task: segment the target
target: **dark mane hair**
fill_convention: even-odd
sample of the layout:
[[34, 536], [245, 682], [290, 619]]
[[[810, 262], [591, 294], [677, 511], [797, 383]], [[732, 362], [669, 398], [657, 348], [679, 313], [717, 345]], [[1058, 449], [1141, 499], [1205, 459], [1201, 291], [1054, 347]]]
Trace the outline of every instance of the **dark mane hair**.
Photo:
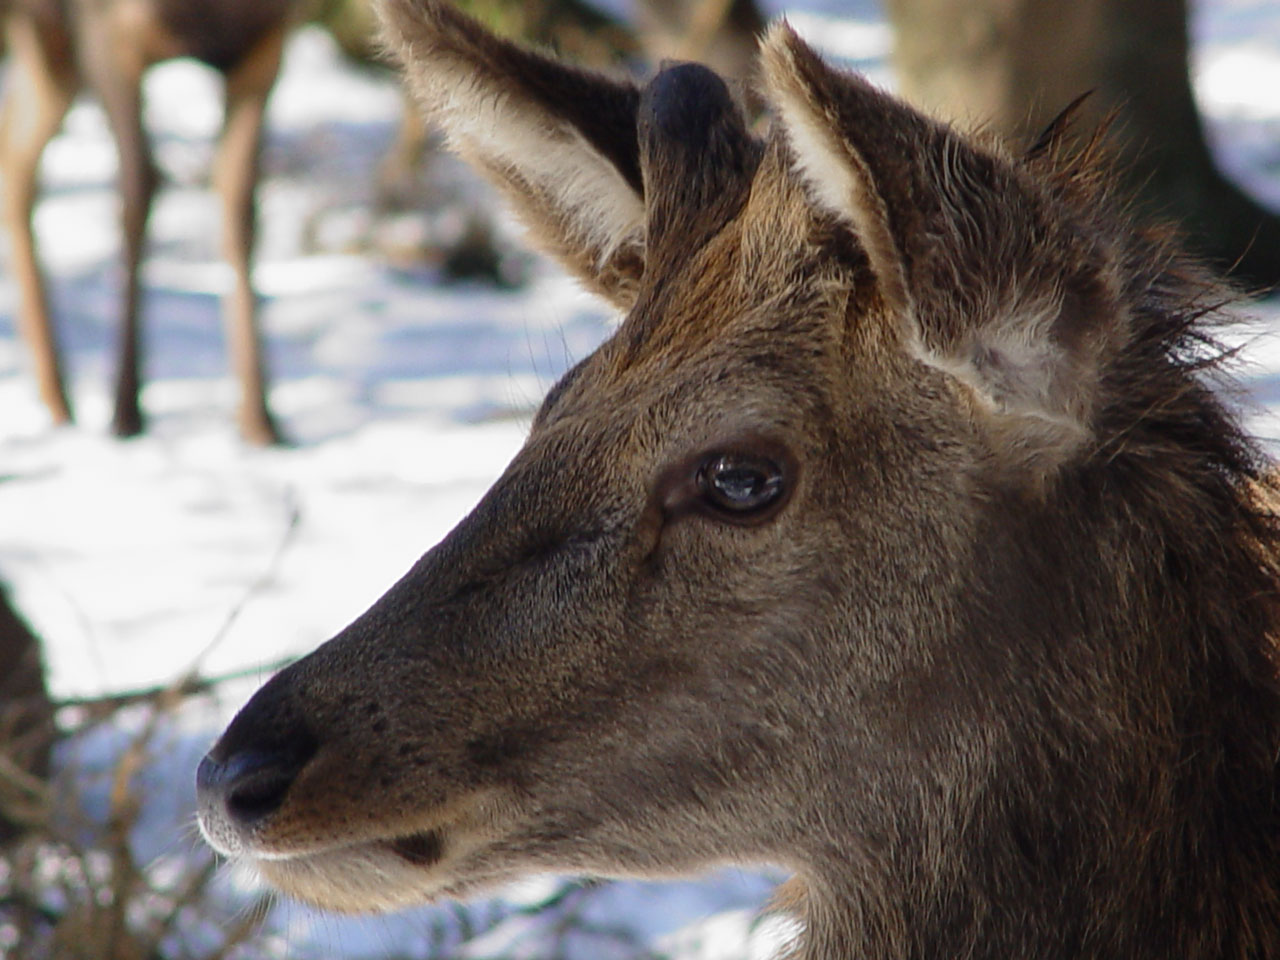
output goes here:
[[[1082, 222], [1081, 228], [1114, 247], [1126, 335], [1105, 357], [1092, 443], [1075, 468], [1063, 471], [1044, 508], [1025, 515], [1037, 545], [1063, 544], [1015, 562], [1053, 564], [1043, 573], [1090, 596], [1038, 614], [1060, 617], [1064, 644], [1088, 637], [1103, 641], [1083, 658], [1078, 648], [1061, 665], [1075, 683], [1122, 682], [1128, 702], [1112, 717], [1077, 715], [1069, 692], [1055, 706], [1065, 751], [1092, 741], [1093, 757], [1056, 757], [1044, 730], [1030, 733], [1025, 769], [1043, 774], [1026, 782], [1024, 836], [1012, 838], [1022, 859], [1080, 872], [1076, 887], [1098, 935], [1131, 937], [1129, 944], [1091, 942], [1091, 930], [1064, 931], [1063, 956], [1265, 957], [1280, 954], [1280, 735], [1280, 516], [1280, 479], [1268, 454], [1242, 424], [1234, 373], [1239, 350], [1219, 338], [1225, 327], [1239, 325], [1240, 294], [1182, 251], [1176, 228], [1137, 221], [1110, 186], [1120, 181], [1109, 164], [1104, 129], [1082, 144], [1058, 139], [1024, 161]], [[1127, 832], [1145, 861], [1078, 859]], [[1092, 822], [1070, 798], [1098, 793], [1126, 819]], [[1072, 784], [1061, 772], [1091, 770], [1098, 782]], [[1159, 923], [1175, 911], [1196, 918], [1194, 923]], [[1102, 861], [1118, 876], [1090, 875]], [[1100, 736], [1108, 723], [1125, 732], [1121, 737]], [[1046, 801], [1067, 819], [1044, 818]], [[1147, 916], [1150, 925], [1127, 922], [1124, 914]], [[1075, 736], [1092, 725], [1099, 737]], [[1134, 649], [1115, 647], [1120, 636]]]

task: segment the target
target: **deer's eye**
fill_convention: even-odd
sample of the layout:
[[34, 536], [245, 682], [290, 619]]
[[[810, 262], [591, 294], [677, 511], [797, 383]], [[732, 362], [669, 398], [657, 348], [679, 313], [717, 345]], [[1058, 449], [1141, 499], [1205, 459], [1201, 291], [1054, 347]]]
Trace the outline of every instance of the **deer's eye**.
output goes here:
[[708, 504], [719, 511], [743, 518], [763, 512], [779, 500], [784, 490], [784, 475], [781, 467], [768, 458], [743, 454], [718, 454], [704, 461], [697, 474], [697, 489]]

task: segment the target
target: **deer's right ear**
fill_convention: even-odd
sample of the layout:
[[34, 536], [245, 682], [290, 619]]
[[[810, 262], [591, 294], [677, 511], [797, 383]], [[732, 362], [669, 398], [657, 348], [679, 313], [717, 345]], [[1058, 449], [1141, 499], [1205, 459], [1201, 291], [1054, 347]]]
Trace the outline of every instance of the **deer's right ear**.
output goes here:
[[401, 66], [414, 93], [429, 118], [443, 127], [452, 147], [502, 188], [532, 232], [534, 241], [595, 290], [625, 310], [634, 302], [644, 265], [643, 243], [645, 219], [636, 122], [640, 93], [632, 83], [572, 67], [492, 35], [484, 26], [441, 0], [382, 0], [379, 6], [384, 42]]
[[950, 376], [973, 401], [975, 416], [1009, 464], [1038, 478], [1047, 477], [1083, 448], [1091, 436], [1107, 339], [1121, 329], [1120, 271], [1111, 248], [1056, 211], [1054, 198], [1034, 183], [998, 148], [982, 145], [871, 86], [864, 78], [829, 66], [783, 22], [768, 34], [761, 51], [765, 90], [780, 119], [799, 179], [805, 183], [812, 203], [850, 226], [866, 256], [894, 329], [905, 335], [900, 344], [916, 359]]

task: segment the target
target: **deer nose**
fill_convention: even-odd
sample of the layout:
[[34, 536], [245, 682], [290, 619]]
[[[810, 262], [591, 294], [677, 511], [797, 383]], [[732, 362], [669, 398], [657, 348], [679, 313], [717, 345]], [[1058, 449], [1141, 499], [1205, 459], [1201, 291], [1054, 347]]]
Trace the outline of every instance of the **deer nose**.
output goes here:
[[202, 810], [212, 806], [220, 809], [231, 822], [240, 827], [249, 827], [276, 811], [282, 804], [290, 786], [310, 756], [311, 750], [304, 753], [249, 749], [244, 749], [231, 754], [224, 760], [217, 757], [216, 750], [205, 756], [198, 766], [196, 780], [198, 797]]

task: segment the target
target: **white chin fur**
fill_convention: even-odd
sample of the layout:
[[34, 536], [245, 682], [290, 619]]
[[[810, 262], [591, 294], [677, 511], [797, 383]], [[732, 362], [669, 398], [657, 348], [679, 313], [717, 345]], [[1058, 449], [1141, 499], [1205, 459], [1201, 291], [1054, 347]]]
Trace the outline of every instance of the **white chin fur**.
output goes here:
[[243, 856], [237, 858], [238, 865], [252, 869], [265, 883], [289, 897], [326, 909], [347, 912], [378, 912], [392, 910], [434, 899], [440, 895], [446, 884], [436, 869], [413, 866], [378, 842], [303, 855], [266, 858]]

